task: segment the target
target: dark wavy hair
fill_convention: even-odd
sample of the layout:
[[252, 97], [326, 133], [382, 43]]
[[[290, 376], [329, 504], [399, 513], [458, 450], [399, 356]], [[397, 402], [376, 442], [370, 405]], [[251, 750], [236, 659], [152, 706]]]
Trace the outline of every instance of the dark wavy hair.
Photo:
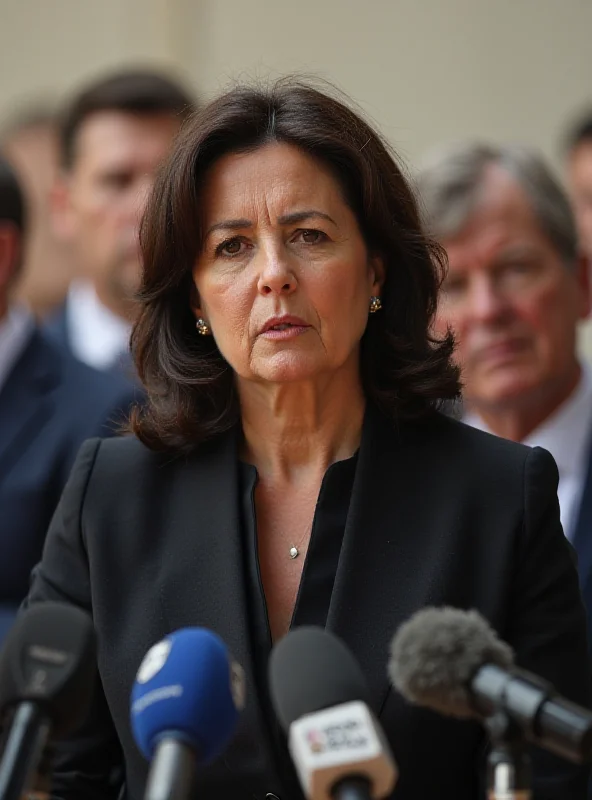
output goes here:
[[141, 226], [140, 241], [143, 254], [143, 280], [140, 296], [140, 311], [130, 339], [137, 369], [149, 397], [146, 406], [132, 415], [131, 429], [150, 449], [186, 451], [232, 427], [239, 420], [239, 407], [233, 372], [210, 337], [197, 336], [190, 302], [193, 290], [192, 269], [202, 246], [200, 195], [206, 171], [225, 154], [255, 150], [271, 142], [289, 143], [329, 167], [342, 189], [346, 201], [355, 214], [369, 253], [383, 258], [386, 276], [381, 296], [383, 309], [371, 316], [361, 342], [361, 378], [366, 396], [392, 418], [417, 417], [430, 413], [440, 402], [459, 395], [459, 373], [451, 358], [454, 344], [451, 333], [439, 340], [430, 331], [446, 261], [443, 249], [424, 234], [413, 192], [387, 143], [341, 98], [295, 79], [284, 79], [267, 88], [240, 86], [222, 95], [194, 115], [185, 126], [158, 177]]

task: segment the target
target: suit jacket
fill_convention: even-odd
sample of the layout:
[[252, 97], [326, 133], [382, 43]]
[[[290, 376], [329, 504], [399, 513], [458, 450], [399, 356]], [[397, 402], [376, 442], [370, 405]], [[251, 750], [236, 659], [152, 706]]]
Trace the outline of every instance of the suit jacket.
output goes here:
[[[478, 609], [514, 648], [520, 665], [546, 677], [571, 699], [587, 705], [591, 696], [585, 620], [572, 553], [559, 524], [556, 466], [548, 453], [489, 436], [439, 414], [419, 422], [394, 425], [372, 409], [366, 415], [349, 510], [326, 626], [349, 646], [367, 677], [373, 704], [399, 763], [400, 777], [394, 796], [398, 800], [440, 798], [475, 800], [479, 795], [479, 770], [483, 766], [484, 736], [478, 723], [448, 719], [408, 705], [387, 683], [388, 646], [397, 627], [422, 606], [434, 604]], [[215, 764], [202, 770], [195, 797], [204, 800], [262, 800], [271, 793], [286, 800], [301, 797], [275, 761], [264, 704], [254, 689], [254, 646], [249, 633], [247, 594], [239, 510], [237, 438], [236, 429], [183, 458], [151, 452], [134, 438], [88, 442], [83, 447], [50, 528], [42, 561], [35, 572], [29, 602], [60, 599], [92, 612], [99, 643], [99, 676], [95, 707], [85, 729], [61, 749], [55, 773], [55, 798], [117, 798], [111, 778], [119, 763], [125, 762], [125, 798], [141, 800], [148, 766], [134, 745], [129, 722], [129, 694], [138, 667], [147, 649], [168, 632], [198, 624], [217, 631], [246, 670], [249, 697], [233, 744]], [[585, 798], [587, 771], [536, 751], [536, 800]]]
[[57, 344], [63, 349], [72, 353], [71, 346], [70, 332], [68, 323], [67, 306], [65, 302], [45, 320], [43, 324], [44, 332]]
[[134, 386], [123, 379], [103, 374], [89, 368], [61, 352], [40, 331], [36, 330], [8, 376], [0, 395], [0, 635], [5, 631], [28, 590], [30, 572], [40, 559], [46, 532], [81, 443], [90, 436], [112, 436], [138, 393]]

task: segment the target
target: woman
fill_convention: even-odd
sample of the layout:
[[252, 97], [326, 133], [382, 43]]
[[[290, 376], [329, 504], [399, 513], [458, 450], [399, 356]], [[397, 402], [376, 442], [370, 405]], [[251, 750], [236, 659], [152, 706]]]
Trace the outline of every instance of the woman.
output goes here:
[[[141, 236], [145, 268], [140, 315], [131, 340], [138, 369], [149, 396], [149, 408], [133, 420], [134, 438], [88, 442], [82, 450], [50, 530], [44, 557], [35, 574], [30, 600], [62, 599], [92, 611], [99, 642], [100, 691], [88, 728], [63, 748], [55, 776], [57, 797], [115, 798], [125, 779], [125, 798], [140, 799], [148, 767], [133, 744], [128, 720], [129, 690], [146, 649], [170, 631], [189, 625], [204, 625], [218, 632], [247, 671], [249, 698], [236, 739], [222, 760], [200, 773], [199, 798], [297, 798], [301, 795], [268, 701], [265, 672], [271, 645], [293, 625], [324, 624], [343, 639], [362, 665], [401, 772], [396, 798], [454, 797], [458, 800], [478, 797], [485, 740], [479, 727], [410, 708], [387, 686], [387, 646], [397, 627], [422, 605], [443, 603], [480, 610], [515, 649], [520, 664], [550, 679], [575, 702], [589, 702], [585, 623], [574, 566], [559, 523], [554, 462], [549, 455], [479, 433], [438, 413], [437, 404], [458, 395], [458, 374], [451, 362], [452, 340], [435, 341], [430, 334], [443, 256], [421, 231], [416, 204], [396, 162], [377, 134], [343, 103], [312, 88], [284, 81], [267, 91], [240, 87], [216, 100], [189, 123], [160, 176], [144, 220]], [[539, 754], [536, 763], [537, 798], [584, 797], [586, 772]], [[114, 771], [123, 766], [125, 778], [114, 782]]]

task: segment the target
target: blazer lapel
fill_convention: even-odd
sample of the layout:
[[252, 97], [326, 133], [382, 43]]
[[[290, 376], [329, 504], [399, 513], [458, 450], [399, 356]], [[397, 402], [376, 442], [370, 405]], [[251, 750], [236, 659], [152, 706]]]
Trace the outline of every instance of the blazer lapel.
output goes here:
[[[185, 626], [203, 626], [212, 629], [222, 637], [239, 661], [243, 662], [250, 655], [248, 648], [245, 591], [242, 563], [242, 548], [239, 512], [236, 431], [217, 438], [214, 444], [179, 465], [175, 473], [173, 496], [170, 506], [174, 519], [170, 526], [170, 552], [177, 555], [166, 566], [167, 572], [161, 596], [166, 618], [172, 630]], [[207, 562], [207, 570], [202, 569]]]
[[161, 587], [160, 598], [168, 631], [187, 626], [201, 626], [211, 629], [223, 639], [233, 656], [244, 669], [247, 683], [247, 699], [237, 734], [224, 756], [225, 765], [233, 773], [269, 774], [273, 766], [272, 747], [260, 704], [249, 619], [250, 597], [245, 583], [244, 554], [240, 516], [238, 445], [238, 427], [179, 466], [175, 473], [173, 496], [167, 507], [172, 510], [169, 525], [171, 559], [162, 567], [158, 582]]
[[[429, 454], [422, 454], [423, 444], [429, 437], [429, 424], [404, 423], [397, 429], [376, 410], [370, 408], [366, 416], [344, 538], [326, 626], [343, 639], [355, 655], [367, 678], [374, 710], [379, 713], [389, 692], [387, 669], [390, 643], [398, 627], [422, 605], [438, 602], [438, 553], [434, 553], [434, 523], [426, 509], [425, 497], [430, 495], [430, 481], [423, 473], [429, 470]], [[417, 564], [417, 549], [423, 552], [433, 551], [424, 561], [427, 574], [421, 576], [405, 570], [405, 563]], [[374, 618], [368, 618], [368, 608], [381, 610]], [[426, 496], [418, 497], [418, 485], [423, 487]]]
[[52, 404], [48, 393], [59, 380], [59, 370], [51, 349], [47, 347], [41, 336], [35, 332], [8, 377], [0, 395], [0, 479], [8, 472], [30, 441], [34, 439], [40, 429], [52, 413]]

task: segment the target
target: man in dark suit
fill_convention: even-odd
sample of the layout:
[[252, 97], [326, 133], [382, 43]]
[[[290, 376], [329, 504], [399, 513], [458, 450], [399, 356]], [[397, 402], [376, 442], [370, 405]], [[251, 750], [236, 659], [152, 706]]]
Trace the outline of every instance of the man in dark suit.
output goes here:
[[29, 573], [40, 557], [47, 528], [81, 443], [88, 437], [113, 435], [139, 390], [121, 376], [106, 375], [87, 367], [59, 349], [35, 325], [32, 315], [26, 309], [10, 301], [11, 290], [20, 265], [25, 225], [25, 213], [22, 193], [14, 173], [5, 161], [0, 159], [0, 553], [0, 638], [11, 624], [16, 609], [27, 592]]
[[144, 205], [158, 167], [167, 154], [183, 119], [194, 107], [193, 99], [181, 86], [161, 73], [147, 70], [128, 70], [102, 77], [86, 87], [73, 99], [63, 115], [60, 136], [61, 175], [53, 193], [54, 217], [58, 232], [74, 249], [79, 275], [71, 285], [65, 305], [48, 323], [48, 331], [79, 360], [97, 369], [131, 370], [128, 345], [134, 309], [134, 296], [139, 286], [138, 227]]
[[581, 585], [587, 605], [592, 634], [592, 374], [577, 355], [577, 325], [590, 311], [588, 260], [579, 253], [575, 221], [566, 196], [539, 156], [523, 148], [465, 144], [443, 150], [427, 159], [417, 181], [429, 229], [446, 249], [450, 268], [442, 288], [438, 320], [440, 330], [451, 325], [457, 336], [457, 356], [463, 368], [464, 390], [463, 421], [509, 439], [550, 450], [558, 465], [560, 478], [558, 493], [564, 532], [577, 551]]

